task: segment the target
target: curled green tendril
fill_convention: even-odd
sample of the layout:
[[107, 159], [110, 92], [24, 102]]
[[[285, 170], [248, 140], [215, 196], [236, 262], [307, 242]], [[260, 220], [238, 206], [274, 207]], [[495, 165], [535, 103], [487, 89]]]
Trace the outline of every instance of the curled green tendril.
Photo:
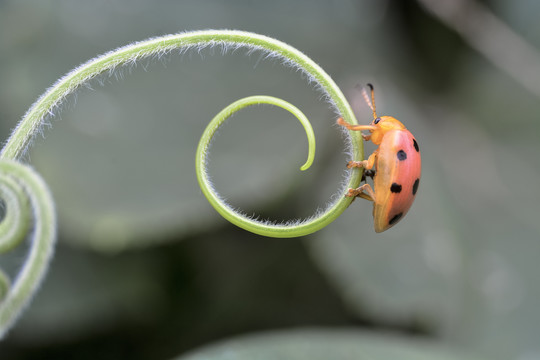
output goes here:
[[[107, 71], [111, 73], [116, 67], [126, 64], [132, 64], [143, 58], [151, 56], [160, 56], [176, 49], [182, 51], [190, 49], [200, 50], [207, 47], [220, 46], [224, 52], [230, 49], [246, 48], [250, 51], [263, 51], [270, 57], [281, 59], [285, 65], [290, 66], [304, 73], [311, 82], [322, 92], [329, 103], [344, 120], [352, 124], [358, 124], [351, 108], [341, 91], [328, 74], [311, 59], [296, 49], [280, 41], [264, 36], [248, 32], [219, 30], [207, 30], [168, 35], [128, 45], [93, 59], [70, 72], [62, 78], [37, 100], [25, 115], [0, 154], [1, 158], [15, 158], [24, 152], [46, 117], [52, 114], [61, 101], [84, 83], [98, 75]], [[203, 166], [197, 166], [197, 175], [209, 192], [212, 205], [224, 216], [233, 223], [255, 233], [273, 237], [292, 237], [306, 235], [322, 228], [339, 216], [351, 202], [351, 198], [341, 196], [324, 211], [307, 220], [283, 225], [260, 223], [234, 211], [220, 200], [207, 180]], [[349, 132], [353, 160], [363, 160], [363, 143], [358, 132]], [[362, 172], [356, 169], [350, 171], [346, 186], [353, 188], [359, 185]]]
[[6, 251], [17, 245], [26, 235], [33, 219], [33, 231], [30, 237], [30, 248], [27, 258], [12, 284], [7, 275], [0, 270], [0, 338], [2, 338], [6, 331], [11, 326], [27, 304], [41, 282], [53, 253], [56, 229], [54, 203], [46, 184], [34, 170], [27, 166], [11, 160], [1, 160], [0, 165], [0, 193], [7, 209], [0, 230], [0, 242], [2, 251]]
[[0, 175], [0, 198], [3, 199], [6, 210], [4, 218], [0, 225], [0, 253], [6, 252], [17, 246], [26, 236], [30, 227], [30, 216], [31, 212], [27, 197], [20, 183], [3, 171]]
[[207, 178], [199, 176], [205, 174], [206, 156], [212, 138], [219, 127], [231, 116], [236, 112], [249, 106], [264, 104], [268, 104], [280, 107], [288, 111], [297, 118], [305, 129], [308, 140], [308, 158], [305, 163], [301, 166], [300, 170], [307, 170], [312, 165], [315, 155], [315, 136], [311, 124], [305, 115], [295, 106], [281, 99], [275, 97], [259, 95], [247, 97], [236, 101], [226, 107], [215, 116], [208, 125], [203, 134], [199, 142], [196, 157], [196, 172], [199, 177], [199, 184], [203, 190], [203, 192], [208, 197], [212, 191]]
[[237, 212], [233, 209], [219, 196], [209, 180], [206, 170], [208, 148], [213, 137], [218, 128], [234, 113], [246, 107], [259, 104], [268, 104], [278, 106], [292, 113], [301, 123], [305, 129], [308, 140], [308, 158], [306, 162], [300, 169], [307, 170], [312, 164], [315, 154], [315, 137], [309, 121], [299, 109], [284, 100], [268, 96], [253, 96], [241, 99], [227, 106], [213, 118], [203, 133], [196, 154], [196, 172], [199, 184], [203, 193], [214, 208], [225, 218], [237, 226], [257, 234], [275, 237], [294, 237], [311, 233], [325, 226], [339, 214], [337, 210], [331, 211], [324, 215], [303, 223], [293, 225], [289, 224], [279, 225], [260, 222]]
[[[33, 229], [29, 254], [21, 270], [11, 286], [6, 273], [0, 272], [0, 339], [14, 322], [37, 288], [46, 271], [47, 265], [52, 255], [55, 236], [55, 217], [53, 200], [43, 180], [30, 168], [15, 161], [29, 148], [33, 139], [40, 131], [47, 118], [53, 116], [57, 108], [65, 98], [85, 83], [103, 73], [113, 74], [116, 67], [135, 64], [138, 60], [149, 57], [158, 57], [175, 51], [182, 52], [190, 49], [201, 50], [208, 47], [221, 47], [223, 52], [244, 48], [250, 51], [260, 51], [271, 57], [282, 60], [284, 64], [302, 72], [322, 93], [337, 114], [350, 124], [357, 124], [351, 108], [341, 91], [329, 75], [312, 60], [296, 49], [280, 41], [253, 33], [234, 31], [207, 30], [168, 35], [128, 45], [97, 57], [76, 68], [60, 79], [33, 104], [23, 117], [0, 152], [0, 195], [7, 208], [4, 218], [0, 224], [0, 251], [6, 251], [17, 245], [29, 229]], [[207, 150], [213, 133], [220, 124], [235, 111], [255, 103], [266, 103], [280, 106], [294, 114], [305, 127], [310, 146], [308, 160], [301, 169], [306, 170], [313, 161], [315, 147], [313, 133], [305, 116], [293, 106], [279, 99], [267, 97], [250, 97], [230, 105], [213, 120], [203, 135], [197, 152], [196, 171], [204, 193], [218, 212], [233, 223], [251, 232], [272, 237], [294, 237], [310, 234], [324, 227], [340, 215], [348, 206], [353, 199], [341, 195], [344, 189], [340, 189], [336, 201], [325, 210], [306, 220], [277, 225], [254, 220], [234, 211], [220, 199], [208, 180], [205, 169]], [[363, 160], [363, 142], [358, 132], [349, 132], [350, 148], [354, 160]], [[361, 179], [361, 171], [355, 169], [349, 172], [346, 187], [357, 188]], [[33, 221], [34, 227], [28, 226]]]
[[[207, 175], [206, 169], [208, 149], [211, 141], [216, 131], [223, 123], [227, 119], [236, 112], [246, 107], [261, 104], [268, 104], [280, 107], [292, 113], [300, 122], [305, 129], [308, 140], [308, 160], [301, 166], [300, 170], [306, 170], [312, 165], [315, 154], [315, 136], [311, 124], [305, 115], [297, 108], [293, 105], [281, 99], [268, 96], [251, 96], [236, 101], [226, 107], [214, 117], [205, 130], [199, 142], [196, 154], [196, 172], [199, 184], [203, 193], [211, 204], [221, 215], [234, 224], [252, 232], [269, 236], [276, 236], [292, 234], [291, 226], [286, 226], [278, 227], [274, 225], [266, 225], [241, 215], [230, 207], [226, 202], [221, 199], [213, 187]], [[278, 228], [290, 229], [285, 231], [275, 232]]]

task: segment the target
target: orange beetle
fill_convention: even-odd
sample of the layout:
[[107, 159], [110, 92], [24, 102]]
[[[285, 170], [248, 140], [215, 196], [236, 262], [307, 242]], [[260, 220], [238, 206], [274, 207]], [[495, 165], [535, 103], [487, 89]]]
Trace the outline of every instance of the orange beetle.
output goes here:
[[411, 132], [407, 130], [403, 124], [395, 118], [390, 116], [377, 116], [376, 112], [373, 86], [368, 84], [371, 91], [371, 103], [364, 89], [363, 94], [372, 111], [374, 119], [370, 125], [352, 125], [339, 118], [337, 124], [356, 131], [367, 130], [371, 133], [367, 135], [361, 134], [364, 140], [370, 140], [379, 147], [371, 154], [367, 160], [359, 161], [350, 161], [346, 167], [351, 168], [356, 167], [368, 170], [375, 168], [373, 177], [374, 189], [367, 183], [355, 189], [348, 189], [347, 197], [360, 197], [374, 202], [373, 208], [374, 228], [377, 233], [387, 230], [394, 225], [405, 216], [413, 202], [418, 189], [421, 172], [421, 158], [418, 144]]

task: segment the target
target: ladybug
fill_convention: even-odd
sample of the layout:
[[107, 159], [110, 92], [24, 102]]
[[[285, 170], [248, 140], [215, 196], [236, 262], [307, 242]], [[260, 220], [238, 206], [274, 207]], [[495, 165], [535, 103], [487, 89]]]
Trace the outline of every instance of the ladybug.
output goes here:
[[415, 138], [400, 121], [390, 116], [377, 116], [374, 97], [374, 89], [371, 84], [367, 84], [371, 91], [371, 103], [365, 90], [363, 92], [366, 101], [373, 112], [373, 122], [369, 125], [352, 125], [346, 122], [341, 118], [337, 119], [338, 124], [354, 131], [368, 130], [371, 134], [367, 135], [362, 134], [363, 140], [370, 140], [379, 147], [364, 161], [349, 161], [347, 168], [364, 168], [368, 176], [373, 176], [374, 189], [367, 183], [355, 189], [348, 189], [347, 197], [359, 197], [373, 201], [374, 228], [377, 233], [383, 232], [398, 223], [407, 213], [413, 202], [419, 186], [421, 171], [421, 158], [418, 144]]

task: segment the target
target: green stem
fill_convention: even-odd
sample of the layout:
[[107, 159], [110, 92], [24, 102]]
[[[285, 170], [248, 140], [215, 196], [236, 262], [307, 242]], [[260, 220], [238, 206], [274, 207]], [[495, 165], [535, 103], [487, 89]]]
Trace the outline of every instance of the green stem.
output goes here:
[[[296, 49], [280, 41], [261, 35], [237, 31], [220, 31], [210, 30], [183, 33], [156, 38], [126, 46], [98, 57], [82, 65], [66, 75], [47, 91], [29, 110], [11, 136], [0, 154], [0, 158], [11, 159], [19, 157], [26, 149], [35, 135], [39, 130], [45, 118], [51, 114], [63, 99], [85, 82], [104, 72], [112, 72], [117, 66], [133, 63], [142, 58], [168, 53], [175, 49], [186, 50], [192, 48], [201, 49], [210, 46], [222, 46], [225, 50], [230, 47], [245, 47], [251, 50], [262, 50], [275, 57], [282, 59], [286, 65], [299, 69], [325, 94], [330, 104], [335, 107], [336, 112], [352, 125], [357, 123], [351, 108], [342, 92], [328, 74], [312, 60]], [[220, 201], [211, 200], [212, 205], [219, 207], [218, 211], [234, 223], [250, 231], [268, 236], [281, 237], [291, 237], [309, 234], [322, 228], [339, 216], [350, 204], [351, 198], [341, 196], [322, 213], [304, 222], [286, 225], [267, 225], [257, 222], [238, 213], [231, 213], [231, 209]], [[354, 160], [363, 160], [363, 145], [359, 133], [349, 132]], [[360, 182], [361, 172], [353, 169], [348, 180], [347, 187], [357, 187]], [[206, 179], [202, 168], [197, 168], [198, 178]], [[214, 194], [211, 199], [219, 199], [218, 195]]]
[[[6, 274], [0, 271], [0, 337], [2, 337], [29, 301], [44, 275], [53, 251], [56, 223], [53, 200], [43, 180], [30, 168], [17, 162], [27, 149], [47, 118], [51, 116], [64, 99], [86, 82], [99, 75], [108, 72], [112, 74], [116, 67], [135, 63], [142, 58], [167, 54], [174, 50], [183, 51], [219, 46], [225, 51], [238, 48], [262, 51], [268, 55], [282, 60], [285, 64], [301, 71], [322, 92], [337, 114], [350, 124], [358, 124], [351, 108], [341, 91], [327, 73], [303, 53], [280, 41], [261, 35], [237, 31], [220, 31], [208, 30], [169, 35], [131, 44], [95, 58], [73, 70], [60, 79], [33, 104], [16, 127], [0, 153], [0, 195], [7, 207], [6, 215], [0, 224], [0, 251], [6, 251], [17, 245], [29, 229], [30, 220], [34, 220], [30, 252], [20, 272], [11, 286]], [[203, 135], [198, 148], [196, 160], [196, 172], [204, 194], [219, 213], [236, 225], [258, 234], [274, 237], [295, 237], [309, 234], [322, 228], [339, 216], [348, 206], [353, 199], [342, 195], [345, 189], [339, 189], [339, 196], [326, 210], [306, 220], [281, 225], [262, 223], [234, 211], [220, 199], [208, 179], [205, 168], [208, 146], [215, 131], [233, 112], [257, 103], [267, 103], [282, 107], [296, 116], [305, 128], [309, 143], [308, 159], [301, 169], [306, 170], [313, 161], [315, 146], [313, 132], [307, 119], [297, 108], [282, 100], [269, 97], [259, 96], [240, 100], [230, 105], [214, 118]], [[363, 142], [358, 132], [348, 132], [354, 160], [363, 160]], [[356, 169], [349, 172], [346, 187], [358, 187], [362, 172]]]
[[11, 286], [7, 276], [0, 271], [0, 294], [5, 294], [0, 299], [0, 339], [4, 335], [25, 307], [38, 287], [45, 274], [52, 255], [56, 236], [54, 201], [45, 183], [38, 174], [29, 167], [10, 160], [1, 160], [0, 165], [0, 188], [3, 194], [9, 194], [3, 198], [6, 203], [6, 215], [4, 219], [12, 216], [10, 213], [21, 212], [14, 217], [22, 216], [15, 222], [7, 220], [10, 225], [17, 229], [10, 229], [2, 228], [1, 239], [8, 235], [16, 240], [5, 239], [0, 241], [6, 245], [4, 250], [14, 246], [16, 241], [21, 239], [21, 231], [25, 231], [29, 228], [30, 218], [33, 217], [34, 222], [33, 231], [30, 238], [30, 251], [17, 277]]
[[297, 118], [305, 129], [308, 140], [308, 158], [304, 164], [299, 169], [303, 171], [306, 170], [312, 165], [315, 154], [315, 136], [311, 124], [305, 115], [297, 108], [293, 105], [279, 98], [268, 96], [260, 95], [247, 97], [236, 101], [226, 107], [211, 120], [204, 132], [199, 142], [196, 157], [196, 172], [198, 176], [203, 175], [199, 177], [199, 183], [204, 193], [208, 196], [205, 191], [212, 193], [213, 191], [206, 175], [206, 157], [210, 143], [216, 131], [230, 116], [244, 108], [255, 105], [266, 104], [277, 106], [287, 110]]
[[292, 113], [303, 124], [308, 140], [308, 159], [300, 170], [306, 170], [311, 166], [315, 153], [315, 137], [311, 126], [308, 120], [302, 112], [291, 104], [283, 100], [268, 96], [254, 96], [241, 99], [227, 106], [213, 118], [203, 133], [196, 154], [196, 172], [201, 190], [211, 204], [221, 215], [232, 223], [242, 228], [257, 234], [274, 237], [294, 237], [309, 234], [327, 225], [339, 214], [336, 208], [322, 216], [318, 216], [316, 221], [311, 220], [303, 223], [279, 225], [264, 223], [242, 215], [228, 205], [217, 193], [210, 182], [206, 170], [208, 149], [215, 133], [222, 124], [234, 113], [246, 107], [261, 104], [268, 104], [280, 107]]
[[[304, 165], [301, 166], [300, 170], [307, 170], [313, 162], [315, 154], [315, 137], [311, 125], [305, 115], [297, 108], [291, 104], [283, 100], [274, 97], [266, 96], [253, 96], [241, 99], [229, 105], [216, 115], [208, 125], [203, 134], [199, 143], [196, 154], [196, 172], [199, 184], [203, 193], [214, 208], [224, 217], [231, 222], [238, 226], [255, 233], [268, 236], [279, 237], [286, 234], [291, 235], [295, 230], [290, 226], [285, 226], [265, 225], [252, 219], [241, 216], [234, 210], [222, 199], [219, 196], [213, 187], [208, 177], [206, 170], [208, 150], [212, 139], [218, 128], [232, 115], [236, 112], [246, 107], [261, 104], [268, 104], [280, 107], [292, 113], [301, 123], [305, 129], [308, 140], [308, 158]], [[276, 229], [280, 229], [278, 233]]]

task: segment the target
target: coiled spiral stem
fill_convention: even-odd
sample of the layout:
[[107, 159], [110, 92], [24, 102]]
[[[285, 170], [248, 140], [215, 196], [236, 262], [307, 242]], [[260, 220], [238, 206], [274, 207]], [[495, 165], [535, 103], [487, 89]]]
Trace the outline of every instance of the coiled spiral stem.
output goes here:
[[5, 206], [5, 214], [0, 226], [0, 253], [5, 252], [16, 246], [31, 232], [29, 241], [30, 247], [26, 260], [13, 282], [10, 281], [8, 276], [0, 268], [0, 339], [14, 322], [32, 297], [43, 277], [53, 253], [56, 235], [54, 202], [45, 182], [32, 168], [11, 160], [0, 160], [0, 194]]
[[[350, 124], [357, 124], [351, 108], [341, 91], [327, 73], [308, 57], [296, 49], [280, 41], [264, 36], [248, 32], [221, 30], [207, 30], [168, 35], [130, 44], [92, 59], [73, 70], [60, 79], [33, 104], [16, 127], [0, 153], [0, 196], [7, 208], [0, 225], [0, 252], [14, 248], [31, 231], [31, 247], [24, 265], [11, 286], [8, 276], [0, 270], [0, 337], [2, 337], [29, 301], [43, 277], [53, 252], [56, 223], [53, 200], [45, 183], [34, 170], [15, 161], [26, 152], [48, 117], [54, 116], [55, 111], [65, 98], [91, 79], [103, 73], [113, 74], [117, 67], [133, 64], [144, 58], [162, 56], [176, 50], [181, 53], [191, 49], [200, 50], [209, 47], [220, 47], [224, 52], [241, 48], [265, 53], [267, 57], [279, 58], [287, 66], [293, 67], [303, 73], [322, 93], [335, 112]], [[299, 119], [306, 130], [310, 146], [308, 160], [301, 169], [307, 169], [313, 160], [315, 145], [313, 132], [305, 116], [291, 104], [279, 99], [263, 96], [257, 96], [240, 100], [228, 106], [214, 118], [204, 133], [199, 144], [196, 159], [196, 172], [203, 192], [215, 209], [231, 222], [249, 231], [271, 237], [295, 237], [310, 234], [324, 227], [340, 215], [348, 206], [353, 199], [341, 195], [325, 210], [305, 220], [283, 224], [272, 224], [256, 221], [230, 208], [217, 194], [208, 179], [205, 167], [208, 147], [215, 130], [233, 113], [247, 106], [260, 103], [266, 103], [281, 107], [291, 112]], [[350, 147], [354, 160], [363, 160], [363, 142], [358, 132], [349, 132]], [[361, 179], [361, 173], [357, 168], [349, 172], [346, 187], [357, 188]]]

